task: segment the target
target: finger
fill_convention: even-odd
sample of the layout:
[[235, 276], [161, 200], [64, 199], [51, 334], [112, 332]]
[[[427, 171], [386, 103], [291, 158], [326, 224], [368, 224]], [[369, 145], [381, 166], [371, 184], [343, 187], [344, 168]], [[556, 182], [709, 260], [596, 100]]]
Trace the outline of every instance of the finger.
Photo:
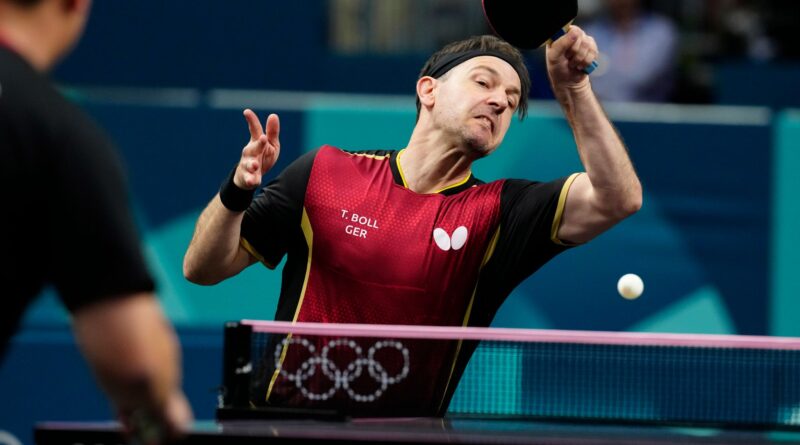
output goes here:
[[279, 139], [280, 129], [280, 122], [279, 118], [277, 114], [270, 114], [267, 119], [265, 127], [266, 127], [266, 132], [267, 138], [269, 143], [276, 146], [280, 145]]
[[587, 60], [589, 57], [591, 48], [587, 45], [584, 44], [578, 49], [576, 54], [572, 59], [570, 65], [572, 68], [581, 69], [591, 62], [591, 60]]
[[260, 185], [262, 176], [259, 174], [246, 173], [243, 176], [245, 183], [245, 187], [248, 189], [252, 189]]
[[171, 397], [166, 407], [165, 414], [169, 437], [174, 440], [180, 438], [184, 433], [193, 420], [193, 416], [191, 408], [184, 395], [181, 393]]
[[145, 409], [138, 409], [131, 413], [128, 419], [130, 422], [130, 435], [132, 436], [133, 442], [146, 445], [163, 443], [166, 433], [165, 426], [156, 414]]
[[242, 151], [242, 158], [251, 157], [260, 157], [267, 143], [267, 139], [265, 135], [261, 134], [257, 139], [252, 141], [245, 146]]
[[585, 35], [581, 33], [576, 32], [577, 38], [572, 42], [570, 46], [565, 52], [565, 56], [570, 60], [574, 60], [585, 46]]
[[594, 38], [587, 34], [584, 38], [586, 52], [580, 56], [580, 58], [578, 61], [578, 68], [583, 71], [584, 71], [598, 59], [599, 55], [597, 44]]
[[253, 141], [259, 138], [263, 133], [261, 125], [257, 116], [253, 111], [249, 109], [245, 109], [243, 113], [247, 121], [250, 135], [250, 140]]
[[246, 162], [248, 163], [243, 163], [240, 167], [239, 175], [241, 183], [236, 183], [240, 188], [251, 189], [259, 185], [261, 181], [262, 176], [260, 173], [260, 171], [254, 172], [249, 171], [250, 165], [255, 165], [250, 162]]
[[569, 49], [578, 41], [582, 31], [581, 29], [573, 25], [566, 34], [552, 43], [548, 48], [548, 56], [552, 59], [556, 59], [564, 56]]
[[264, 174], [272, 168], [276, 163], [280, 153], [280, 149], [279, 145], [273, 145], [269, 144], [265, 150], [262, 160], [262, 166], [261, 173]]
[[577, 25], [571, 24], [569, 28], [568, 34], [569, 33], [574, 33], [579, 36], [585, 37], [589, 37], [589, 36], [581, 27]]
[[245, 172], [254, 173], [258, 171], [259, 167], [259, 161], [255, 158], [242, 158], [241, 165]]

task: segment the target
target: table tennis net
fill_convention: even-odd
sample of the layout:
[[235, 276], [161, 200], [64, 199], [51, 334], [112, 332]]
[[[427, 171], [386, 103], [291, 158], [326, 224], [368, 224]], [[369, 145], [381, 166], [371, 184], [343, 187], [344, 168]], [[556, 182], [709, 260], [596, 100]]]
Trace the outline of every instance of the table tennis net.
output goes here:
[[222, 405], [259, 406], [271, 386], [277, 392], [281, 384], [294, 392], [280, 400], [294, 407], [343, 409], [347, 415], [453, 415], [517, 417], [562, 420], [754, 427], [800, 429], [800, 338], [616, 333], [503, 329], [318, 324], [244, 321], [226, 326], [224, 384], [226, 391]]

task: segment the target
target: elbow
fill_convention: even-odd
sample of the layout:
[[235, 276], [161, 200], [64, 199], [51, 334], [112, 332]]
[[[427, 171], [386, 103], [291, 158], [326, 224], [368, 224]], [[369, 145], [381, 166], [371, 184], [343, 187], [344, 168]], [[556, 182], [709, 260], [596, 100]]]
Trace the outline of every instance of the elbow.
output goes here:
[[620, 202], [618, 210], [621, 218], [626, 218], [638, 212], [642, 208], [643, 202], [643, 195], [641, 186], [637, 180], [636, 187], [632, 188]]
[[602, 212], [611, 220], [618, 222], [623, 220], [633, 215], [639, 211], [643, 204], [643, 197], [641, 189], [637, 182], [637, 187], [624, 193], [616, 193], [613, 198], [606, 201], [608, 203]]
[[222, 280], [211, 276], [196, 265], [186, 257], [183, 264], [183, 274], [185, 279], [192, 283], [205, 286], [215, 285]]
[[642, 208], [643, 202], [643, 198], [641, 192], [627, 200], [622, 210], [625, 217], [629, 217], [636, 213]]

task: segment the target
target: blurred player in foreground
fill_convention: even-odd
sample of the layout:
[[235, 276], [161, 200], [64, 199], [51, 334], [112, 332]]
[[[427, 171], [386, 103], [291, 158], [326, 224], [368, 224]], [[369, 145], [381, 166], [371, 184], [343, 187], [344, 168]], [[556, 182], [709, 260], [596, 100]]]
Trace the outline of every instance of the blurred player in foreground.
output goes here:
[[[198, 220], [195, 234], [183, 262], [186, 278], [200, 284], [213, 284], [235, 275], [257, 261], [274, 268], [287, 253], [276, 319], [289, 321], [464, 326], [488, 326], [502, 302], [519, 283], [560, 252], [586, 242], [641, 208], [642, 190], [625, 147], [593, 94], [589, 78], [582, 70], [596, 58], [598, 49], [593, 39], [577, 27], [547, 48], [547, 67], [552, 86], [572, 128], [585, 171], [548, 183], [509, 179], [485, 183], [472, 176], [472, 163], [493, 153], [502, 142], [515, 113], [524, 118], [531, 81], [520, 52], [494, 36], [480, 36], [448, 45], [428, 59], [416, 84], [418, 118], [407, 146], [403, 150], [348, 152], [326, 145], [297, 159], [253, 200], [253, 192], [279, 157], [279, 116], [269, 115], [264, 130], [253, 111], [244, 110], [251, 136], [238, 164]], [[432, 353], [426, 363], [434, 363], [420, 387], [385, 394], [387, 412], [402, 406], [408, 415], [443, 415], [472, 349], [458, 347], [444, 355]], [[260, 401], [318, 406], [291, 393], [294, 385], [275, 376], [268, 380]]]
[[90, 0], [0, 0], [0, 192], [4, 210], [0, 228], [3, 295], [0, 299], [0, 356], [30, 301], [47, 285], [53, 285], [70, 311], [77, 343], [126, 426], [141, 440], [152, 443], [167, 435], [175, 434], [191, 420], [191, 411], [181, 389], [180, 352], [173, 330], [154, 295], [154, 285], [145, 265], [131, 213], [121, 164], [111, 142], [90, 119], [58, 93], [43, 74], [65, 54], [80, 37], [90, 10]]

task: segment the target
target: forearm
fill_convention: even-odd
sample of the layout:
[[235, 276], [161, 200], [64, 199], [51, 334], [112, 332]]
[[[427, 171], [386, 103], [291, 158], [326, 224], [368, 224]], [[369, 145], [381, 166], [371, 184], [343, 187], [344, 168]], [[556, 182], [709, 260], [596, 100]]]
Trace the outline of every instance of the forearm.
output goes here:
[[249, 263], [241, 264], [242, 260], [239, 245], [241, 225], [244, 213], [231, 211], [224, 207], [217, 194], [199, 217], [192, 240], [185, 255], [183, 268], [185, 277], [190, 281], [200, 284], [214, 284], [241, 271]]
[[626, 215], [635, 212], [641, 206], [641, 186], [622, 140], [609, 120], [591, 89], [591, 85], [587, 82], [578, 88], [556, 90], [556, 96], [563, 108], [574, 135], [580, 158], [590, 181], [597, 205], [603, 210], [616, 214]]
[[96, 375], [101, 386], [112, 401], [122, 418], [135, 413], [144, 413], [170, 430], [179, 429], [191, 420], [191, 412], [183, 397], [181, 386], [180, 352], [174, 331], [162, 313], [156, 298], [150, 292], [119, 297], [78, 310], [73, 316], [73, 327], [79, 347]]

